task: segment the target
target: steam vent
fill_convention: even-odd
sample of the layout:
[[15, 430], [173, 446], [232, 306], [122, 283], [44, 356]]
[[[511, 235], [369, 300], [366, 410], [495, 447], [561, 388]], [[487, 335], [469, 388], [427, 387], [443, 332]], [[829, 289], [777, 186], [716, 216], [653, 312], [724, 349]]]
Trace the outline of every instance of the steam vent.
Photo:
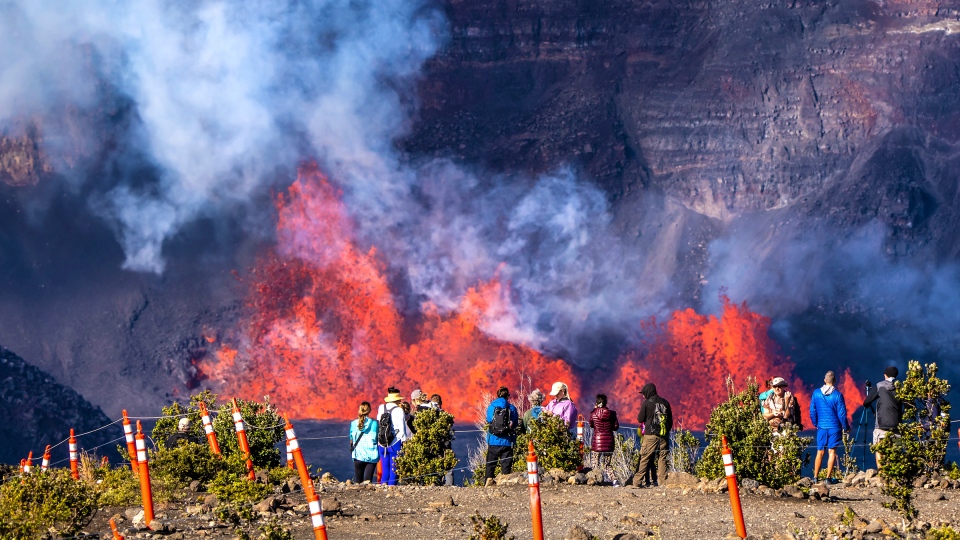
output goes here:
[[[854, 427], [861, 418], [865, 381], [882, 381], [884, 367], [936, 362], [944, 379], [960, 382], [960, 0], [316, 0], [161, 2], [14, 0], [0, 3], [0, 419], [0, 460], [13, 464], [68, 436], [121, 419], [121, 409], [146, 418], [207, 389], [225, 399], [268, 400], [291, 418], [344, 435], [362, 400], [381, 405], [389, 387], [440, 394], [459, 431], [471, 427], [483, 397], [505, 384], [516, 396], [563, 381], [583, 415], [602, 391], [624, 426], [634, 426], [644, 384], [653, 381], [683, 427], [700, 433], [729, 389], [782, 376], [800, 402], [803, 424], [812, 429], [809, 403], [830, 369]], [[346, 442], [339, 441], [331, 458], [349, 466]], [[119, 423], [94, 444], [121, 437]]]

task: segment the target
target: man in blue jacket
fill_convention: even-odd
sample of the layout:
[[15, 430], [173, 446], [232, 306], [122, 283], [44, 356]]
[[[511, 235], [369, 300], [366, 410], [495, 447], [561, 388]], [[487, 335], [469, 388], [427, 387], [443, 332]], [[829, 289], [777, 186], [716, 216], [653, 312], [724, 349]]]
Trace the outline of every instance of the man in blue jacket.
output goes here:
[[810, 414], [811, 420], [817, 430], [817, 450], [813, 474], [815, 482], [821, 467], [824, 450], [829, 452], [825, 483], [837, 483], [831, 477], [836, 457], [836, 448], [842, 444], [842, 433], [849, 430], [846, 407], [843, 397], [834, 387], [835, 379], [834, 371], [827, 371], [824, 380], [825, 384], [821, 388], [814, 390], [810, 406]]
[[497, 398], [491, 402], [487, 409], [486, 416], [488, 435], [487, 434], [488, 449], [486, 457], [485, 480], [486, 485], [492, 485], [497, 462], [500, 463], [501, 474], [511, 473], [513, 460], [513, 449], [516, 439], [516, 430], [519, 424], [519, 416], [516, 408], [508, 402], [509, 390], [505, 387], [500, 387], [497, 392]]

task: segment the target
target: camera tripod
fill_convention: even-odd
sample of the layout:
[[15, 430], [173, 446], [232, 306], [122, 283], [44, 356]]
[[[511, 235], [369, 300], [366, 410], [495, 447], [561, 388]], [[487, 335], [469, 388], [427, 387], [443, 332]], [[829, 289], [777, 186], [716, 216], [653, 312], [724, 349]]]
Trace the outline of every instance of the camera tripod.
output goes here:
[[[860, 419], [854, 441], [856, 443], [860, 443], [860, 434], [863, 430], [863, 438], [861, 450], [861, 469], [865, 471], [866, 465], [867, 433], [867, 425], [869, 418], [868, 411], [876, 413], [873, 409], [873, 405], [871, 402], [871, 405], [863, 407]], [[869, 380], [865, 382], [866, 393], [868, 396], [872, 388], [871, 382]]]

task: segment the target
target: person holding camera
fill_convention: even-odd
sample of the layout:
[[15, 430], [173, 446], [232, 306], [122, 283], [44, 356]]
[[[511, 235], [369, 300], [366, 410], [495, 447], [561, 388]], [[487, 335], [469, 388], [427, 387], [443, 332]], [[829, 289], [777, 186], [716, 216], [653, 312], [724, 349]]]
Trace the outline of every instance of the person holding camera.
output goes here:
[[783, 426], [790, 424], [802, 429], [799, 411], [799, 405], [795, 396], [787, 390], [788, 384], [783, 377], [776, 377], [771, 380], [771, 390], [767, 397], [762, 403], [763, 416], [768, 422], [772, 431], [778, 435]]
[[[876, 384], [873, 388], [869, 390], [863, 403], [863, 407], [868, 407], [877, 402], [875, 413], [876, 422], [873, 434], [873, 444], [877, 445], [879, 441], [898, 428], [902, 418], [902, 404], [896, 396], [895, 380], [899, 373], [895, 366], [888, 366], [884, 372], [884, 380]], [[882, 454], [876, 451], [875, 456], [878, 470], [881, 466]]]

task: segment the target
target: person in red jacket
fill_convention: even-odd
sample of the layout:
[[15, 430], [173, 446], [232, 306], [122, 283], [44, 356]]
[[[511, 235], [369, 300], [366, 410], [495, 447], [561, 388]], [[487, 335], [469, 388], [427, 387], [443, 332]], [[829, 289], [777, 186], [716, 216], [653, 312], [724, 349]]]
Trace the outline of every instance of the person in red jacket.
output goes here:
[[603, 476], [610, 479], [615, 487], [619, 485], [611, 464], [615, 444], [614, 437], [615, 432], [619, 429], [619, 425], [616, 412], [607, 407], [607, 396], [599, 393], [596, 397], [596, 406], [590, 414], [590, 425], [593, 430], [591, 449], [592, 467], [600, 470]]

